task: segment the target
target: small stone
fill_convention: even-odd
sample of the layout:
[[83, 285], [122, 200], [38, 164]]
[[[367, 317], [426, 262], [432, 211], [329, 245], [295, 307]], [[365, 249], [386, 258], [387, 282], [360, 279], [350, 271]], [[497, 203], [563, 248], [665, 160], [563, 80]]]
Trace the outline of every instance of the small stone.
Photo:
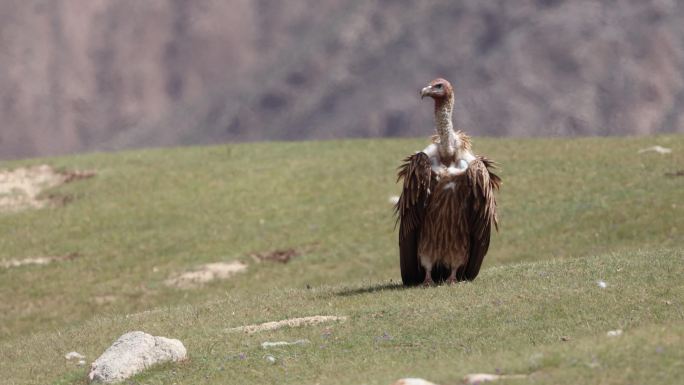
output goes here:
[[607, 332], [607, 336], [610, 337], [618, 337], [622, 335], [623, 333], [624, 332], [620, 329], [615, 329], [617, 330], [612, 330]]
[[397, 381], [392, 384], [393, 385], [438, 385], [423, 379], [417, 378], [405, 378]]
[[85, 356], [75, 351], [71, 351], [73, 352], [70, 352], [65, 355], [65, 359], [68, 360], [77, 359], [81, 360], [86, 358]]
[[561, 341], [570, 341], [571, 339], [571, 337], [567, 336], [562, 336], [560, 337]]
[[277, 360], [274, 356], [270, 355], [268, 355], [264, 357], [266, 358], [266, 359], [269, 363], [274, 364], [275, 364]]
[[607, 287], [607, 283], [605, 281], [601, 280], [597, 281], [597, 283], [600, 288], [605, 288]]
[[389, 341], [393, 339], [393, 338], [389, 333], [385, 331], [382, 336], [379, 336], [375, 338], [378, 341], [382, 340], [387, 341]]

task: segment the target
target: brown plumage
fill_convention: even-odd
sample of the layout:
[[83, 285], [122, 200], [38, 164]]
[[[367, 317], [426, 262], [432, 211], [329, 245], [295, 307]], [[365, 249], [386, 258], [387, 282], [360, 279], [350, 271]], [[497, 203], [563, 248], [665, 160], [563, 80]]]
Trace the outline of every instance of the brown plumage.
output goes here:
[[434, 98], [435, 104], [435, 121], [437, 134], [433, 138], [433, 143], [420, 152], [406, 158], [398, 173], [398, 181], [403, 179], [403, 190], [396, 208], [399, 224], [399, 238], [402, 279], [405, 285], [414, 285], [420, 283], [430, 284], [433, 280], [447, 280], [451, 282], [474, 279], [478, 274], [482, 261], [488, 250], [492, 224], [498, 229], [494, 191], [500, 187], [501, 179], [491, 171], [495, 166], [494, 162], [482, 156], [472, 154], [470, 138], [460, 131], [454, 132], [451, 117], [453, 106], [453, 89], [447, 80], [437, 79], [421, 90], [421, 96]]

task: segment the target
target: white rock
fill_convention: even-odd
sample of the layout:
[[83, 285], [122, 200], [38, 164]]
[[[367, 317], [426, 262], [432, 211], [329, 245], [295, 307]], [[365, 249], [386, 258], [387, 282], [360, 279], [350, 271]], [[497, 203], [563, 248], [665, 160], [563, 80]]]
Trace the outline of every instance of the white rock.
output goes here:
[[486, 382], [491, 382], [508, 379], [523, 379], [527, 377], [526, 375], [515, 374], [509, 375], [502, 375], [482, 373], [467, 374], [463, 379], [463, 383], [472, 385], [479, 384]]
[[671, 148], [667, 148], [657, 145], [650, 147], [639, 150], [638, 153], [653, 152], [655, 152], [661, 154], [668, 154], [672, 152]]
[[392, 384], [393, 385], [438, 385], [436, 384], [423, 379], [417, 378], [405, 378], [397, 381]]
[[141, 331], [135, 331], [124, 334], [97, 359], [92, 364], [88, 377], [90, 381], [105, 383], [115, 383], [126, 379], [154, 365], [170, 361], [180, 361], [186, 359], [187, 350], [179, 340], [153, 336]]
[[0, 267], [7, 268], [18, 267], [26, 265], [46, 265], [52, 262], [55, 258], [43, 257], [33, 257], [31, 258], [6, 260], [0, 261]]
[[326, 322], [342, 322], [347, 320], [347, 316], [327, 316], [319, 315], [317, 316], [294, 318], [278, 321], [273, 321], [260, 324], [248, 325], [226, 329], [227, 332], [244, 332], [248, 334], [251, 334], [263, 331], [270, 331], [286, 327], [314, 326]]
[[66, 360], [78, 359], [80, 360], [85, 359], [85, 356], [75, 351], [73, 351], [68, 353], [64, 356]]
[[607, 336], [610, 337], [618, 337], [622, 335], [623, 331], [620, 329], [615, 329], [617, 330], [612, 330], [607, 332]]
[[489, 382], [498, 381], [500, 378], [500, 376], [495, 374], [475, 373], [477, 374], [470, 374], [466, 375], [463, 379], [463, 384], [477, 384], [485, 382]]
[[262, 343], [261, 346], [265, 349], [275, 347], [289, 346], [296, 345], [305, 345], [310, 343], [311, 342], [307, 339], [302, 339], [291, 342], [285, 341], [279, 341], [273, 342], [267, 341]]
[[599, 280], [598, 282], [597, 280], [597, 285], [601, 288], [605, 288], [607, 287], [607, 283], [605, 281], [601, 280]]
[[400, 197], [395, 195], [391, 196], [390, 196], [388, 200], [389, 203], [395, 205], [399, 202]]

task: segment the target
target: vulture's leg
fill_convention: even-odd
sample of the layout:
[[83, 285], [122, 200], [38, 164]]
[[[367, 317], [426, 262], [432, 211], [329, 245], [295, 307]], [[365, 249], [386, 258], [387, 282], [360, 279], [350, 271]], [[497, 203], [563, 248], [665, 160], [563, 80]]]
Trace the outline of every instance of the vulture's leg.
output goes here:
[[451, 268], [449, 278], [448, 276], [447, 283], [450, 285], [457, 283], [456, 274], [458, 269], [456, 268]]
[[434, 283], [431, 276], [432, 266], [432, 261], [430, 261], [430, 259], [425, 257], [421, 257], [421, 265], [424, 267], [425, 271], [425, 278], [423, 284], [425, 286], [429, 286], [433, 284], [435, 284]]
[[426, 273], [424, 282], [423, 283], [424, 286], [430, 286], [434, 284], [434, 282], [431, 277], [431, 269], [426, 269]]

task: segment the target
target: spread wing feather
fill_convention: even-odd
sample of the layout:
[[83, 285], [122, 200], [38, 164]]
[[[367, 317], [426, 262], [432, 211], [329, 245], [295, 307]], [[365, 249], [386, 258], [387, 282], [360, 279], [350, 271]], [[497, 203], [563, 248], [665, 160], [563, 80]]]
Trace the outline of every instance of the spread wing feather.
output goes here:
[[478, 156], [476, 160], [470, 163], [467, 173], [468, 179], [472, 189], [472, 204], [469, 208], [468, 217], [470, 232], [470, 250], [467, 264], [459, 280], [473, 280], [478, 275], [481, 265], [489, 247], [492, 223], [498, 231], [498, 222], [496, 212], [496, 200], [493, 192], [499, 189], [502, 179], [491, 171], [496, 168], [496, 163], [483, 156]]

